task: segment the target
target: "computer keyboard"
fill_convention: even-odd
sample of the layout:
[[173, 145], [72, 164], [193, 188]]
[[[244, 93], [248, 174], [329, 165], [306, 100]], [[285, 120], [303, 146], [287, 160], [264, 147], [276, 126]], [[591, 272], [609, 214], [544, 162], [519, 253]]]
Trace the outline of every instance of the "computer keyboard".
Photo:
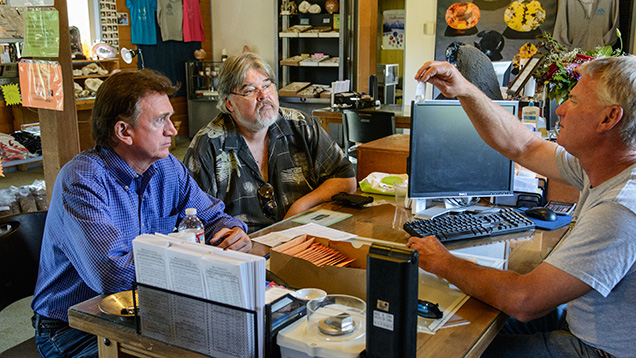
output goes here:
[[484, 236], [499, 235], [533, 229], [535, 228], [534, 222], [524, 216], [519, 212], [513, 209], [503, 209], [496, 213], [477, 213], [473, 214], [466, 213], [442, 216], [429, 219], [418, 219], [408, 222], [403, 225], [404, 230], [413, 236], [422, 237], [432, 235], [436, 236], [441, 242], [483, 237]]

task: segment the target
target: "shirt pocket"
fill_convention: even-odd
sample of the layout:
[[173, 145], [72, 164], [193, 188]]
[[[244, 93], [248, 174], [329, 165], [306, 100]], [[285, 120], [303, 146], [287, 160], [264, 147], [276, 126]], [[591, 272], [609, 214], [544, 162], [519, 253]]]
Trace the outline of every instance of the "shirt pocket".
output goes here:
[[172, 216], [159, 218], [154, 218], [149, 221], [149, 225], [150, 233], [157, 233], [168, 234], [174, 231], [178, 217], [176, 214]]

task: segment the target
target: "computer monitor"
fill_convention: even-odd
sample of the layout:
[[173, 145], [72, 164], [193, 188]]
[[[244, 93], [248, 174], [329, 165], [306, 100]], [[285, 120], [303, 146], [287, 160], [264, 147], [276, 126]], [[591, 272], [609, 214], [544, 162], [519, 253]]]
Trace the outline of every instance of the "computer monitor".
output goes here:
[[[411, 115], [410, 149], [409, 162], [409, 197], [416, 200], [413, 204], [415, 214], [432, 217], [444, 212], [446, 208], [430, 210], [431, 199], [450, 198], [486, 197], [512, 195], [514, 187], [514, 163], [493, 149], [481, 139], [458, 100], [428, 100], [423, 102], [412, 104]], [[493, 101], [516, 116], [518, 109], [518, 101]]]

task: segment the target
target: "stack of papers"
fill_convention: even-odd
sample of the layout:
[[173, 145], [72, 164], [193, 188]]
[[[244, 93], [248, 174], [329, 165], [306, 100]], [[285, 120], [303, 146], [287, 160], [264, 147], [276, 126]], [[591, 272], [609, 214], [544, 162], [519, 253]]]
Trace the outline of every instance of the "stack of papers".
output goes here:
[[[175, 295], [152, 296], [139, 294], [139, 308], [143, 334], [167, 342], [174, 342], [183, 347], [216, 357], [231, 356], [254, 356], [257, 351], [263, 357], [264, 347], [265, 259], [259, 256], [184, 241], [167, 235], [157, 234], [143, 234], [132, 240], [137, 282], [148, 285], [215, 302], [256, 312], [256, 328], [252, 314], [243, 311]], [[253, 337], [255, 331], [259, 336]], [[230, 347], [233, 352], [228, 354]]]
[[334, 229], [329, 228], [315, 223], [309, 223], [304, 225], [295, 227], [285, 230], [271, 233], [251, 239], [252, 241], [257, 242], [270, 247], [275, 247], [296, 237], [307, 234], [313, 236], [326, 238], [331, 240], [342, 241], [358, 237], [357, 235]]

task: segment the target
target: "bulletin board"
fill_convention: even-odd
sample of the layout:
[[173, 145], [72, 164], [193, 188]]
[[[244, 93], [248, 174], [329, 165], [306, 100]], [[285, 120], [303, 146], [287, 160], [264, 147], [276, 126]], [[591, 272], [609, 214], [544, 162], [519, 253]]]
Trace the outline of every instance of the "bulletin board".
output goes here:
[[99, 0], [100, 12], [101, 38], [103, 43], [105, 43], [113, 47], [118, 51], [119, 49], [119, 32], [118, 30], [119, 22], [116, 4], [116, 0]]
[[[438, 0], [435, 54], [435, 60], [446, 61], [445, 53], [448, 46], [455, 41], [478, 47], [490, 57], [491, 61], [511, 61], [516, 52], [525, 44], [530, 42], [536, 45], [539, 40], [535, 37], [543, 32], [553, 33], [557, 10], [557, 0], [540, 0], [526, 1], [524, 5], [529, 6], [529, 10], [524, 14], [520, 13], [523, 1], [497, 0], [477, 0], [470, 2], [459, 3], [452, 0]], [[518, 21], [512, 25], [522, 30], [527, 30], [525, 23], [539, 17], [543, 17], [543, 21], [539, 27], [532, 31], [516, 31], [510, 28], [504, 19], [507, 8], [518, 11], [517, 16]], [[449, 17], [450, 21], [456, 20], [454, 26], [462, 22], [467, 23], [476, 22], [475, 26], [465, 30], [456, 30], [447, 24], [447, 10], [452, 6], [454, 6]], [[490, 48], [494, 50], [489, 54], [482, 48]], [[535, 11], [538, 6], [543, 9], [544, 15], [539, 11]], [[474, 11], [475, 7], [479, 10]]]

